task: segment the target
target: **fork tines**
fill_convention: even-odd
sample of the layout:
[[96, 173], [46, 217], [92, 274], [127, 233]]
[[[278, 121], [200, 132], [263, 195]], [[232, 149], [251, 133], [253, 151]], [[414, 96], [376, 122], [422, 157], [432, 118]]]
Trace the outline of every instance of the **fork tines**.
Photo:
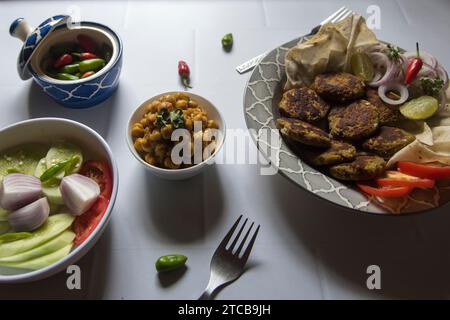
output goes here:
[[[243, 250], [248, 238], [250, 235], [255, 224], [252, 222], [246, 233], [244, 237], [240, 240], [242, 232], [243, 232], [248, 221], [248, 218], [246, 218], [241, 226], [238, 231], [232, 242], [228, 247], [228, 245], [241, 220], [243, 216], [241, 214], [230, 230], [226, 235], [220, 244], [217, 250], [225, 250], [231, 253], [237, 257], [239, 256], [242, 250]], [[255, 241], [261, 225], [258, 225], [246, 247], [242, 255], [241, 259], [247, 260]], [[239, 241], [238, 249], [235, 248]]]

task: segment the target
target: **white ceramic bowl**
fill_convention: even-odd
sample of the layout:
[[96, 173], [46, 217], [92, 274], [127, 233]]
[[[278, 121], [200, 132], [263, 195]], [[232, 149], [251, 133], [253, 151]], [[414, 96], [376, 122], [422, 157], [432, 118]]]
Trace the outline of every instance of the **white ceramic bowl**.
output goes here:
[[34, 281], [48, 277], [67, 268], [67, 266], [75, 263], [89, 251], [101, 236], [109, 220], [116, 197], [118, 189], [118, 170], [113, 156], [109, 147], [103, 138], [96, 132], [90, 128], [80, 123], [66, 119], [54, 118], [37, 118], [16, 123], [0, 130], [0, 152], [12, 147], [18, 146], [28, 143], [42, 143], [49, 144], [53, 142], [64, 141], [73, 143], [80, 146], [86, 159], [95, 159], [107, 161], [112, 169], [113, 181], [113, 186], [112, 193], [108, 208], [99, 224], [92, 233], [87, 240], [80, 245], [74, 247], [70, 253], [64, 258], [45, 268], [34, 271], [0, 267], [0, 283], [13, 283]]
[[153, 97], [144, 102], [134, 111], [129, 120], [126, 135], [127, 143], [131, 152], [138, 161], [140, 163], [153, 174], [159, 177], [169, 180], [181, 180], [190, 178], [198, 174], [209, 165], [214, 164], [214, 158], [221, 148], [225, 140], [226, 128], [225, 122], [219, 110], [208, 100], [198, 95], [188, 92], [184, 92], [187, 94], [194, 100], [207, 112], [208, 118], [213, 120], [217, 123], [221, 134], [217, 142], [217, 146], [213, 154], [207, 159], [199, 163], [187, 168], [177, 169], [166, 169], [151, 165], [144, 161], [134, 147], [131, 133], [131, 129], [134, 123], [139, 122], [139, 121], [145, 113], [145, 107], [148, 103], [166, 95], [178, 93], [176, 92], [166, 92]]

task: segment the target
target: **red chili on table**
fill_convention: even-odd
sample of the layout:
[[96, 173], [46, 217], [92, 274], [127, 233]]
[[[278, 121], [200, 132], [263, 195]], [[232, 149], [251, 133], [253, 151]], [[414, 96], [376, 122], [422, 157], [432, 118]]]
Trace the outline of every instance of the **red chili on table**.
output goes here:
[[71, 55], [69, 54], [64, 54], [61, 56], [54, 62], [53, 67], [53, 68], [57, 69], [68, 64], [72, 63], [73, 59]]
[[415, 78], [422, 67], [423, 66], [423, 62], [421, 58], [420, 59], [419, 49], [419, 45], [420, 44], [416, 43], [417, 57], [412, 60], [409, 63], [406, 71], [404, 84], [407, 85], [411, 83]]
[[190, 69], [188, 65], [185, 61], [181, 60], [180, 60], [178, 64], [178, 73], [185, 88], [192, 88], [190, 85]]

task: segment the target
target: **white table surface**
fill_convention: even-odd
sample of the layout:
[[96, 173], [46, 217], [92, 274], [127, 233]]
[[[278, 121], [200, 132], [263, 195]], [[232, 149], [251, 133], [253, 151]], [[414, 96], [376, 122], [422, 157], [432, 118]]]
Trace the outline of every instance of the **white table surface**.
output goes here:
[[[381, 7], [381, 29], [375, 31], [380, 38], [411, 49], [418, 40], [424, 49], [435, 54], [444, 66], [449, 69], [450, 1], [433, 1], [269, 1], [114, 1], [85, 1], [1, 1], [0, 6], [0, 37], [2, 56], [0, 60], [0, 127], [29, 118], [52, 116], [74, 119], [94, 128], [108, 141], [117, 160], [120, 173], [119, 193], [109, 226], [98, 244], [79, 263], [82, 270], [82, 290], [69, 291], [65, 284], [67, 275], [63, 273], [39, 282], [15, 285], [0, 285], [0, 298], [196, 299], [208, 281], [210, 259], [215, 247], [239, 214], [243, 213], [261, 224], [261, 231], [250, 259], [249, 268], [240, 279], [219, 293], [217, 299], [332, 299], [447, 298], [450, 294], [450, 215], [448, 206], [423, 215], [391, 217], [352, 214], [315, 198], [280, 176], [261, 176], [257, 165], [216, 165], [194, 179], [182, 182], [165, 182], [146, 173], [128, 151], [124, 135], [127, 119], [134, 108], [147, 98], [161, 92], [181, 89], [176, 72], [177, 61], [182, 58], [190, 62], [194, 91], [212, 100], [224, 114], [228, 128], [245, 128], [242, 101], [248, 74], [237, 75], [235, 65], [304, 33], [340, 6], [345, 5], [365, 15], [369, 4]], [[49, 99], [32, 81], [21, 82], [16, 72], [15, 60], [22, 44], [8, 35], [9, 24], [17, 17], [24, 17], [34, 26], [51, 15], [79, 11], [82, 20], [102, 22], [116, 30], [124, 41], [124, 65], [119, 88], [113, 97], [93, 109], [75, 110], [62, 108]], [[159, 278], [154, 269], [154, 261], [159, 255], [180, 251], [190, 257], [185, 273]], [[382, 290], [372, 292], [366, 288], [366, 267], [372, 264], [380, 265], [382, 272]], [[220, 44], [221, 35], [233, 31], [235, 43], [232, 53], [223, 53]]]

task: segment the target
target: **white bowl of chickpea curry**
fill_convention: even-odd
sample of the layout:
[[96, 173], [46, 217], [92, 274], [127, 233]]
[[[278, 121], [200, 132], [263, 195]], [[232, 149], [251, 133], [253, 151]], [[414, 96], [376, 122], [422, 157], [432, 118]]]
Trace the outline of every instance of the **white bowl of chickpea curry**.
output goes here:
[[225, 133], [225, 123], [219, 111], [211, 102], [200, 96], [189, 92], [167, 92], [151, 98], [142, 103], [131, 115], [127, 129], [127, 140], [130, 151], [140, 163], [154, 174], [164, 179], [175, 180], [187, 179], [199, 173], [208, 165], [214, 163], [214, 158], [224, 143]]

